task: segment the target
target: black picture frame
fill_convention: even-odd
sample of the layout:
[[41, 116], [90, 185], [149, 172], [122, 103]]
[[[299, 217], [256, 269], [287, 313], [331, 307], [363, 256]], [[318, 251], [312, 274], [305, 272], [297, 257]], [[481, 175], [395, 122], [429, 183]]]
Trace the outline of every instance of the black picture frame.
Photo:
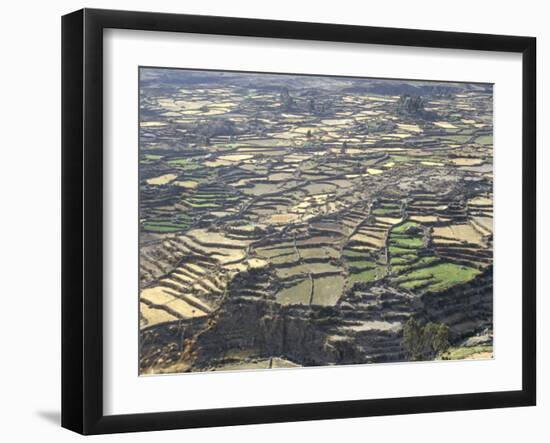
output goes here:
[[[402, 29], [205, 16], [84, 9], [64, 16], [62, 20], [62, 426], [83, 434], [95, 434], [264, 423], [480, 409], [536, 405], [536, 38]], [[477, 393], [265, 406], [118, 415], [105, 415], [103, 411], [103, 270], [103, 31], [108, 28], [339, 42], [346, 42], [433, 48], [447, 48], [522, 53], [523, 76], [522, 121], [523, 186], [522, 328], [522, 389], [514, 391]]]

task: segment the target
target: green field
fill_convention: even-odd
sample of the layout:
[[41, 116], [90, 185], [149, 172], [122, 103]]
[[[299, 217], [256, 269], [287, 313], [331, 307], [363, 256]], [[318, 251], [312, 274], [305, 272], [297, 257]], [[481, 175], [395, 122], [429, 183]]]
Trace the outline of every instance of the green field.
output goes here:
[[176, 159], [171, 159], [166, 161], [169, 165], [174, 166], [175, 166], [179, 169], [181, 169], [187, 171], [192, 171], [201, 168], [201, 165], [198, 164], [187, 158], [174, 158]]
[[442, 357], [453, 360], [462, 359], [466, 359], [470, 357], [475, 354], [484, 353], [493, 353], [493, 345], [479, 345], [481, 346], [463, 347], [453, 347], [448, 350]]
[[466, 282], [472, 279], [481, 272], [477, 269], [451, 263], [441, 263], [436, 265], [412, 271], [404, 276], [395, 281], [402, 287], [408, 289], [414, 289], [428, 281], [430, 284], [422, 291], [441, 291], [455, 285]]
[[493, 142], [493, 137], [490, 135], [482, 135], [484, 136], [480, 136], [475, 139], [475, 143], [486, 145], [491, 145]]
[[165, 223], [145, 222], [142, 226], [145, 231], [163, 233], [176, 232], [187, 229], [190, 226], [186, 224], [172, 224], [167, 222]]

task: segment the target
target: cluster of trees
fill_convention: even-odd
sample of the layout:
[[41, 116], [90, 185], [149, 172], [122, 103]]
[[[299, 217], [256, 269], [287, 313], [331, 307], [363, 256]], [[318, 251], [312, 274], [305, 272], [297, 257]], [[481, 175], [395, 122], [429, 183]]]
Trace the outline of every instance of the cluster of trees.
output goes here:
[[404, 326], [402, 346], [407, 358], [411, 361], [433, 360], [435, 357], [444, 353], [449, 349], [449, 327], [443, 323], [435, 323], [429, 322], [424, 325], [420, 324], [418, 321], [411, 317]]
[[298, 112], [306, 112], [315, 115], [324, 115], [333, 108], [333, 104], [331, 100], [321, 99], [309, 95], [315, 92], [313, 91], [309, 91], [306, 96], [298, 94], [296, 97], [292, 97], [287, 87], [282, 87], [279, 96], [280, 110], [287, 112], [291, 111]]
[[412, 96], [408, 95], [401, 95], [398, 104], [398, 108], [401, 113], [405, 113], [414, 115], [420, 112], [424, 112], [424, 101], [422, 97], [418, 96]]
[[284, 110], [289, 111], [293, 108], [294, 104], [294, 100], [293, 99], [290, 95], [288, 88], [284, 87], [281, 91], [280, 96], [280, 100], [281, 108]]
[[429, 120], [435, 118], [435, 113], [424, 110], [425, 101], [422, 97], [418, 95], [414, 96], [406, 94], [400, 96], [399, 102], [397, 104], [397, 109], [400, 114], [408, 115], [417, 117]]
[[198, 136], [208, 137], [219, 136], [223, 135], [226, 136], [231, 136], [237, 134], [238, 132], [234, 122], [229, 119], [225, 119], [220, 118], [216, 119], [206, 119], [198, 121], [192, 128], [194, 134]]

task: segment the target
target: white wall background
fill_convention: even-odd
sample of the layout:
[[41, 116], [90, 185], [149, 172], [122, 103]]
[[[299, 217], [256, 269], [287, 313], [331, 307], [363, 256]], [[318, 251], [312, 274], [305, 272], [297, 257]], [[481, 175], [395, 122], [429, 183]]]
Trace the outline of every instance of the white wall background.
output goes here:
[[[282, 0], [268, 2], [249, 0], [208, 0], [180, 3], [163, 0], [59, 1], [47, 2], [5, 2], [2, 7], [0, 89], [1, 136], [0, 141], [0, 195], [2, 206], [0, 221], [1, 304], [0, 331], [0, 438], [5, 441], [75, 441], [84, 438], [59, 427], [60, 387], [60, 15], [82, 7], [112, 8], [351, 24], [536, 36], [538, 40], [538, 67], [539, 227], [550, 221], [549, 206], [541, 203], [550, 194], [549, 181], [543, 177], [543, 170], [550, 171], [549, 157], [542, 152], [545, 124], [550, 118], [550, 92], [543, 88], [542, 79], [550, 74], [550, 34], [544, 2], [536, 0], [488, 2], [465, 0], [458, 2], [396, 0], [370, 3], [347, 0], [333, 2]], [[550, 290], [550, 279], [543, 274], [550, 263], [549, 238], [539, 230], [539, 383], [537, 407], [313, 422], [135, 434], [96, 437], [94, 441], [170, 442], [184, 440], [258, 442], [303, 441], [332, 442], [347, 439], [358, 441], [460, 442], [465, 441], [548, 441], [550, 435], [549, 326], [542, 321], [550, 303], [543, 297]]]

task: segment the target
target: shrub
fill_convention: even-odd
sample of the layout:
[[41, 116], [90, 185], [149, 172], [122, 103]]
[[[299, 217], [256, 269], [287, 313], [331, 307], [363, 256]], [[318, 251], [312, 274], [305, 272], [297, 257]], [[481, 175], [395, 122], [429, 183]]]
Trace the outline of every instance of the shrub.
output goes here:
[[411, 317], [404, 326], [403, 333], [402, 347], [408, 359], [412, 361], [431, 360], [435, 358], [438, 354], [442, 354], [447, 351], [450, 345], [448, 340], [449, 332], [449, 327], [443, 323], [434, 323], [430, 322], [422, 326], [417, 320]]

